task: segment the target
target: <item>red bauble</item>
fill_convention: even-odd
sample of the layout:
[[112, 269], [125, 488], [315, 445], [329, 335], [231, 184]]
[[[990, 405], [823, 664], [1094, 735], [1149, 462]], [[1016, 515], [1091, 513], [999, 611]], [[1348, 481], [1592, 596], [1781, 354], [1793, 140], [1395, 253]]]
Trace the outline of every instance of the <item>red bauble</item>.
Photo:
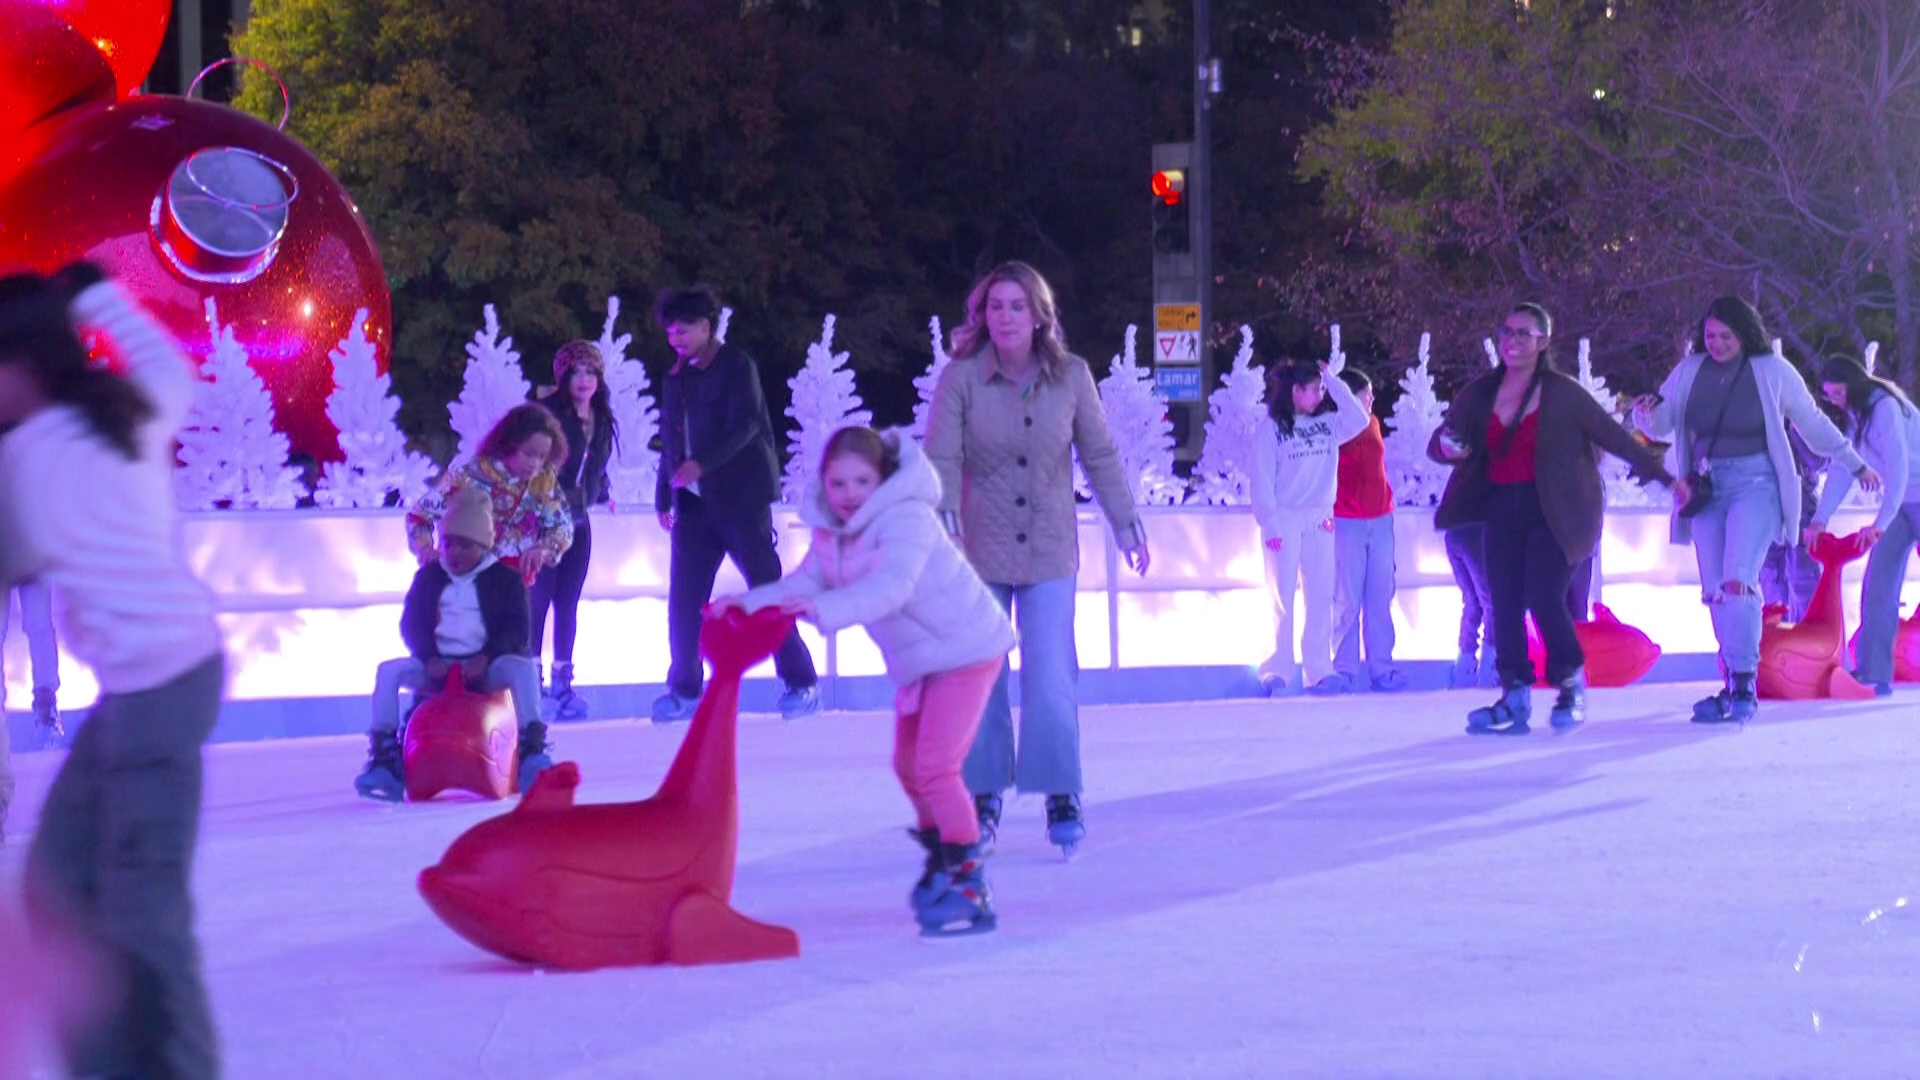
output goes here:
[[349, 331], [356, 308], [369, 310], [368, 330], [384, 366], [391, 336], [389, 291], [375, 244], [354, 203], [325, 167], [293, 139], [249, 115], [220, 105], [175, 97], [143, 96], [114, 104], [70, 110], [25, 132], [21, 167], [0, 188], [0, 265], [17, 264], [48, 272], [83, 256], [98, 262], [132, 291], [198, 357], [211, 351], [204, 300], [216, 299], [221, 323], [231, 325], [272, 395], [279, 428], [289, 435], [293, 449], [322, 461], [338, 459], [337, 432], [324, 410], [335, 381], [328, 353]]
[[0, 184], [8, 173], [13, 141], [21, 132], [60, 111], [86, 104], [105, 104], [115, 99], [114, 73], [98, 49], [76, 30], [39, 4], [12, 0], [0, 0]]
[[404, 745], [404, 771], [407, 799], [425, 802], [446, 790], [465, 790], [489, 799], [504, 799], [516, 785], [518, 732], [517, 717], [509, 692], [482, 694], [467, 690], [458, 665], [449, 672], [444, 691], [420, 703], [407, 723]]
[[0, 0], [0, 27], [34, 12], [55, 16], [89, 42], [110, 67], [120, 99], [133, 94], [146, 79], [162, 45], [171, 10], [171, 0]]
[[735, 743], [740, 683], [746, 669], [770, 655], [792, 630], [792, 619], [772, 608], [750, 616], [736, 609], [703, 625], [701, 647], [715, 670], [667, 777], [654, 797], [638, 803], [575, 806], [579, 767], [570, 761], [542, 772], [515, 811], [481, 823], [455, 840], [439, 863], [420, 872], [418, 888], [428, 905], [450, 928], [481, 948], [511, 959], [564, 969], [663, 964], [703, 964], [798, 956], [799, 940], [791, 930], [755, 922], [730, 907], [738, 835]]

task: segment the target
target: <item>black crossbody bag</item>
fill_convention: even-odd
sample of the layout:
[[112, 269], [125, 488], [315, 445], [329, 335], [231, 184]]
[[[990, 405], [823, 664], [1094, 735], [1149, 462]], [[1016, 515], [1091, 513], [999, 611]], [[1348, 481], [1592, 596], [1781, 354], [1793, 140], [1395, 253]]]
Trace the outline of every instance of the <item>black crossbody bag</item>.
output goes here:
[[[1728, 384], [1704, 454], [1697, 457], [1686, 478], [1690, 493], [1688, 501], [1677, 511], [1681, 518], [1691, 518], [1703, 510], [1713, 495], [1712, 477], [1708, 463], [1722, 427], [1726, 411], [1739, 379], [1750, 363], [1750, 357], [1743, 356], [1740, 371], [1736, 371]], [[1684, 415], [1680, 427], [1684, 434]], [[1715, 362], [1709, 358], [1702, 363]]]

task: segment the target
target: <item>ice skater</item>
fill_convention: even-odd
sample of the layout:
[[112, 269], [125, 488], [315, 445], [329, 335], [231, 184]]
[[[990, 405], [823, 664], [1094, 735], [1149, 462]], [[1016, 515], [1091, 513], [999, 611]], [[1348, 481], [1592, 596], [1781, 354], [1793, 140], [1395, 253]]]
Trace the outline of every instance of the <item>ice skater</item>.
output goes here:
[[517, 790], [528, 792], [539, 773], [553, 764], [541, 714], [537, 668], [529, 652], [529, 593], [520, 574], [492, 554], [496, 534], [488, 496], [476, 487], [466, 487], [451, 497], [438, 523], [438, 560], [419, 569], [405, 598], [399, 629], [411, 655], [379, 665], [372, 696], [368, 762], [354, 783], [358, 793], [367, 798], [397, 802], [406, 796], [399, 696], [402, 689], [412, 691], [416, 699], [442, 691], [451, 669], [458, 667], [468, 688], [483, 694], [509, 690], [519, 725]]
[[[1860, 594], [1860, 622], [1855, 650], [1856, 678], [1882, 696], [1890, 695], [1894, 674], [1894, 649], [1905, 569], [1920, 537], [1920, 411], [1895, 383], [1873, 376], [1860, 362], [1842, 355], [1825, 360], [1820, 376], [1822, 393], [1832, 405], [1845, 410], [1852, 439], [1866, 463], [1882, 478], [1885, 494], [1868, 535], [1874, 546], [1868, 558]], [[1823, 494], [1804, 534], [1808, 548], [1825, 529], [1855, 481], [1846, 471], [1830, 469]]]
[[[1295, 677], [1294, 633], [1296, 610], [1303, 615], [1300, 668], [1305, 686], [1314, 694], [1339, 694], [1352, 689], [1348, 679], [1333, 668], [1332, 623], [1336, 586], [1334, 522], [1340, 446], [1366, 429], [1371, 419], [1333, 364], [1300, 362], [1277, 364], [1268, 372], [1268, 415], [1257, 434], [1251, 487], [1253, 508], [1266, 552], [1277, 622], [1275, 652], [1258, 668], [1262, 686], [1269, 695], [1286, 692]], [[1331, 416], [1320, 411], [1329, 396], [1335, 404]]]
[[552, 361], [557, 391], [541, 400], [561, 426], [569, 450], [559, 472], [560, 487], [571, 512], [572, 539], [560, 560], [542, 569], [532, 582], [532, 653], [537, 663], [542, 655], [549, 608], [553, 616], [553, 668], [544, 693], [558, 719], [573, 720], [587, 716], [587, 703], [575, 692], [573, 660], [577, 634], [579, 606], [592, 556], [592, 530], [589, 508], [608, 500], [607, 466], [617, 446], [618, 432], [605, 379], [604, 360], [596, 343], [578, 339], [561, 346]]
[[1396, 638], [1392, 615], [1396, 584], [1394, 493], [1386, 471], [1383, 428], [1374, 412], [1374, 389], [1370, 378], [1355, 368], [1343, 368], [1339, 375], [1367, 415], [1367, 425], [1341, 445], [1338, 456], [1338, 476], [1334, 520], [1336, 582], [1332, 636], [1335, 669], [1351, 689], [1363, 678], [1374, 692], [1399, 692], [1408, 689], [1407, 675], [1393, 664]]
[[1671, 541], [1694, 546], [1705, 603], [1711, 616], [1726, 680], [1723, 690], [1695, 704], [1692, 719], [1699, 723], [1746, 722], [1758, 713], [1757, 682], [1762, 623], [1759, 575], [1771, 545], [1793, 542], [1800, 519], [1800, 482], [1785, 426], [1791, 422], [1814, 453], [1829, 459], [1828, 476], [1853, 474], [1867, 490], [1878, 490], [1880, 480], [1815, 403], [1799, 370], [1773, 350], [1758, 312], [1737, 297], [1721, 297], [1712, 302], [1700, 326], [1706, 353], [1689, 355], [1671, 372], [1658, 393], [1637, 398], [1632, 417], [1643, 433], [1655, 439], [1673, 438], [1682, 476], [1674, 491], [1677, 507]]
[[1079, 669], [1074, 627], [1080, 556], [1073, 475], [1076, 454], [1126, 564], [1144, 577], [1150, 564], [1148, 539], [1087, 362], [1068, 349], [1054, 292], [1043, 276], [1027, 263], [1001, 263], [976, 283], [966, 300], [966, 322], [952, 333], [952, 361], [938, 384], [928, 423], [926, 451], [941, 479], [941, 517], [993, 594], [1019, 624], [1020, 719], [1016, 738], [1008, 673], [997, 681], [964, 772], [989, 849], [995, 844], [1006, 788], [1046, 795], [1048, 839], [1069, 852], [1084, 838], [1077, 682]]
[[568, 442], [553, 414], [546, 407], [529, 403], [513, 407], [490, 429], [473, 459], [445, 474], [435, 488], [418, 499], [405, 518], [410, 545], [421, 567], [441, 561], [435, 526], [455, 496], [463, 490], [477, 489], [489, 498], [495, 534], [491, 553], [532, 584], [546, 568], [560, 563], [573, 541], [573, 516], [558, 479], [558, 466], [568, 458]]
[[[193, 401], [198, 381], [193, 363], [170, 336], [95, 268], [81, 263], [48, 280], [25, 274], [0, 281], [0, 426], [15, 425], [0, 446], [0, 586], [38, 577], [61, 595], [67, 644], [94, 672], [103, 691], [46, 797], [26, 870], [27, 901], [39, 933], [77, 935], [116, 969], [118, 993], [104, 1021], [88, 1025], [64, 1041], [67, 1065], [75, 1076], [217, 1077], [219, 1061], [194, 929], [190, 885], [202, 804], [202, 746], [216, 723], [223, 693], [224, 655], [211, 596], [188, 568], [178, 545], [172, 479], [174, 438]], [[125, 379], [91, 365], [77, 329], [97, 331], [115, 343], [127, 366]]]
[[1598, 454], [1604, 450], [1629, 462], [1637, 478], [1673, 483], [1659, 458], [1612, 418], [1578, 382], [1554, 369], [1550, 353], [1553, 320], [1543, 308], [1526, 302], [1509, 311], [1499, 331], [1499, 368], [1474, 380], [1457, 394], [1446, 424], [1435, 432], [1427, 450], [1434, 460], [1455, 466], [1434, 519], [1436, 528], [1450, 530], [1482, 521], [1502, 697], [1493, 705], [1470, 713], [1469, 734], [1524, 735], [1530, 730], [1531, 691], [1536, 675], [1527, 647], [1526, 616], [1530, 611], [1546, 648], [1546, 678], [1557, 691], [1549, 722], [1558, 734], [1584, 724], [1586, 703], [1585, 660], [1568, 599], [1572, 575], [1597, 549], [1605, 511]]
[[824, 451], [820, 474], [799, 510], [814, 532], [813, 546], [802, 564], [784, 579], [710, 606], [716, 613], [738, 605], [753, 611], [772, 606], [815, 623], [826, 633], [862, 624], [885, 658], [889, 675], [897, 684], [894, 768], [917, 816], [913, 836], [927, 852], [924, 869], [910, 900], [928, 937], [983, 932], [997, 924], [984, 874], [980, 827], [961, 769], [1015, 636], [1009, 618], [942, 526], [937, 513], [942, 489], [936, 472], [911, 438], [850, 426], [834, 433]]

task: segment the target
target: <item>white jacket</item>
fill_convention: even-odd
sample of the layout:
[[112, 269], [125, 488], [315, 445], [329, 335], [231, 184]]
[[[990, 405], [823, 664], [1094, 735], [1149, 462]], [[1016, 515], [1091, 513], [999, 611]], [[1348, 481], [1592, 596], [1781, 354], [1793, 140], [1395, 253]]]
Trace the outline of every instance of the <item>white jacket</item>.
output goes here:
[[110, 337], [127, 361], [127, 378], [146, 396], [155, 413], [137, 429], [138, 459], [132, 460], [97, 434], [79, 408], [61, 403], [37, 411], [0, 440], [0, 518], [7, 534], [0, 542], [0, 584], [37, 577], [52, 586], [61, 603], [63, 642], [92, 669], [105, 693], [124, 694], [156, 689], [198, 666], [222, 650], [212, 596], [189, 569], [178, 541], [173, 478], [175, 433], [186, 418], [199, 384], [194, 368], [172, 337], [110, 281], [86, 288], [70, 305], [73, 319]]
[[1296, 417], [1291, 435], [1283, 435], [1271, 417], [1264, 418], [1255, 439], [1255, 457], [1251, 493], [1255, 517], [1266, 540], [1283, 532], [1282, 519], [1320, 521], [1332, 516], [1337, 496], [1339, 447], [1367, 429], [1372, 418], [1333, 369], [1322, 375], [1322, 383], [1337, 409], [1331, 414]]
[[814, 529], [811, 549], [802, 564], [782, 580], [749, 592], [741, 599], [749, 611], [776, 606], [789, 597], [812, 598], [825, 633], [863, 624], [884, 657], [889, 675], [904, 687], [927, 677], [1003, 657], [1017, 641], [1008, 617], [948, 535], [938, 518], [941, 484], [932, 466], [915, 441], [893, 430], [884, 436], [900, 447], [901, 465], [846, 523], [836, 520], [816, 479], [799, 508], [802, 519]]

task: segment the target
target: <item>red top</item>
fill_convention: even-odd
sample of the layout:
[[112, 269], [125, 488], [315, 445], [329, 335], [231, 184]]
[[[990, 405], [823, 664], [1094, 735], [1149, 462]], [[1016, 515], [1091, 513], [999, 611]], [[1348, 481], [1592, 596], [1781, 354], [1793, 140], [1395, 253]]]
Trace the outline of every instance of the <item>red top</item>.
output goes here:
[[1384, 464], [1384, 443], [1381, 422], [1374, 416], [1365, 430], [1341, 446], [1338, 461], [1335, 518], [1370, 520], [1392, 513], [1393, 495]]
[[1490, 418], [1488, 435], [1489, 461], [1489, 478], [1492, 484], [1519, 484], [1536, 482], [1535, 455], [1537, 443], [1538, 415], [1537, 410], [1521, 419], [1505, 454], [1500, 452], [1507, 430], [1496, 414]]

